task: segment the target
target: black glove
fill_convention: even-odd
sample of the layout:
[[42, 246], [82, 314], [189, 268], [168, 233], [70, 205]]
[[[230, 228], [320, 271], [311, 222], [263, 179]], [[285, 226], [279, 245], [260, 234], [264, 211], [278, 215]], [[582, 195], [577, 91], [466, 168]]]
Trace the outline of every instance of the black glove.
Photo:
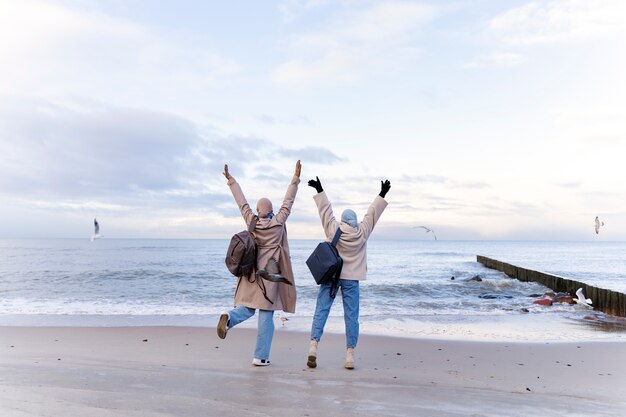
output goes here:
[[316, 175], [316, 180], [311, 179], [311, 180], [308, 181], [308, 185], [316, 189], [318, 193], [324, 192], [322, 187], [321, 182], [317, 176]]
[[387, 193], [390, 189], [391, 188], [390, 181], [386, 179], [384, 183], [381, 179], [381, 190], [379, 194], [384, 199]]

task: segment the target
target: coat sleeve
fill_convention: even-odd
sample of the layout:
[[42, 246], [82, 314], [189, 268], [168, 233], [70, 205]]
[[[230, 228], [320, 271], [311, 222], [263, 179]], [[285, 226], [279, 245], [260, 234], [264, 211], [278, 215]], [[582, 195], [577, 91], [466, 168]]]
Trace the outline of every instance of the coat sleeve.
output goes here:
[[278, 223], [283, 224], [285, 223], [290, 214], [292, 205], [293, 205], [297, 193], [298, 185], [300, 181], [299, 177], [293, 176], [289, 185], [286, 192], [283, 202], [279, 210], [275, 215], [275, 218]]
[[359, 226], [362, 229], [364, 238], [368, 239], [376, 224], [388, 204], [386, 200], [378, 195], [377, 195], [372, 203], [369, 207], [367, 212]]
[[255, 214], [250, 207], [242, 191], [240, 186], [232, 176], [228, 181], [228, 184], [235, 200], [240, 210], [247, 227], [252, 220]]
[[336, 230], [339, 226], [339, 222], [337, 222], [335, 218], [333, 213], [332, 206], [325, 192], [323, 191], [320, 193], [318, 193], [313, 197], [318, 209], [323, 228], [327, 239], [331, 239], [334, 237]]

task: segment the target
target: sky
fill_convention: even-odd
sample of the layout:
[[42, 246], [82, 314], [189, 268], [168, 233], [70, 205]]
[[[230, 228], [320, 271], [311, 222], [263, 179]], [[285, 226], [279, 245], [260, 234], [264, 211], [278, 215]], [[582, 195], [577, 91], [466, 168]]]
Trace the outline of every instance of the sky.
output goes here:
[[[441, 240], [626, 240], [626, 81], [626, 2], [619, 0], [482, 1], [320, 0], [233, 1], [69, 0], [0, 0], [0, 238], [89, 238], [95, 216], [106, 238], [226, 238], [245, 227], [222, 173], [226, 162], [253, 207], [259, 197], [268, 197], [279, 207], [298, 159], [302, 160], [302, 179], [288, 225], [290, 238], [321, 239], [323, 234], [308, 179], [319, 177], [338, 217], [348, 207], [362, 217], [380, 189], [380, 180], [390, 179], [389, 204], [372, 237], [382, 239], [433, 239], [418, 225], [430, 226]], [[593, 229], [595, 216], [606, 222], [597, 236]]]

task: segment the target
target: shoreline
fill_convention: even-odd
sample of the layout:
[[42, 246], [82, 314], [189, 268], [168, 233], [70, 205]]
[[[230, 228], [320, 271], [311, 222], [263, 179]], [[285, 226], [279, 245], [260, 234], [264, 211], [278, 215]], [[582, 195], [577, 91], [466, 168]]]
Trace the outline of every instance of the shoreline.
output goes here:
[[[626, 319], [598, 314], [592, 311], [584, 317], [579, 315], [566, 317], [560, 314], [540, 313], [465, 316], [451, 315], [439, 315], [398, 317], [372, 320], [368, 317], [360, 317], [360, 333], [367, 336], [399, 337], [418, 339], [467, 341], [491, 341], [551, 343], [563, 342], [602, 341], [612, 342], [626, 341]], [[220, 314], [190, 315], [67, 315], [59, 314], [41, 315], [16, 314], [12, 315], [0, 315], [0, 327], [92, 327], [96, 328], [151, 327], [177, 327], [208, 328], [215, 327]], [[287, 315], [285, 321], [281, 320], [278, 312], [274, 320], [276, 329], [306, 333], [310, 331], [312, 317], [295, 315]], [[326, 333], [344, 334], [343, 316], [331, 315], [325, 328]], [[256, 329], [256, 318], [253, 318], [241, 324], [238, 328]]]
[[623, 341], [538, 343], [442, 340], [362, 335], [356, 350], [356, 370], [344, 370], [345, 339], [343, 335], [326, 333], [320, 342], [318, 368], [306, 368], [308, 333], [276, 328], [270, 367], [252, 367], [251, 362], [257, 330], [238, 327], [230, 330], [225, 341], [217, 338], [214, 327], [0, 327], [0, 416], [15, 417], [35, 415], [74, 416], [238, 416], [243, 413], [255, 416], [313, 416], [332, 415], [359, 416], [479, 416], [578, 415], [622, 416], [626, 411], [626, 345]]

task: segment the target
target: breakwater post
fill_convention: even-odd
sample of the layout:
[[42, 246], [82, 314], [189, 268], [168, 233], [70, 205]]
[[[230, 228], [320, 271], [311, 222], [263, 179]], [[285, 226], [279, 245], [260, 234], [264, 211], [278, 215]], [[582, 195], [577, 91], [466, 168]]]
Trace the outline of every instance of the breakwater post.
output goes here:
[[622, 293], [588, 285], [584, 283], [562, 277], [520, 267], [479, 255], [477, 255], [477, 261], [487, 267], [493, 269], [503, 272], [508, 276], [526, 282], [530, 281], [539, 283], [557, 292], [566, 292], [574, 297], [578, 288], [582, 288], [586, 298], [591, 298], [593, 308], [608, 314], [621, 317], [626, 317], [626, 295]]

